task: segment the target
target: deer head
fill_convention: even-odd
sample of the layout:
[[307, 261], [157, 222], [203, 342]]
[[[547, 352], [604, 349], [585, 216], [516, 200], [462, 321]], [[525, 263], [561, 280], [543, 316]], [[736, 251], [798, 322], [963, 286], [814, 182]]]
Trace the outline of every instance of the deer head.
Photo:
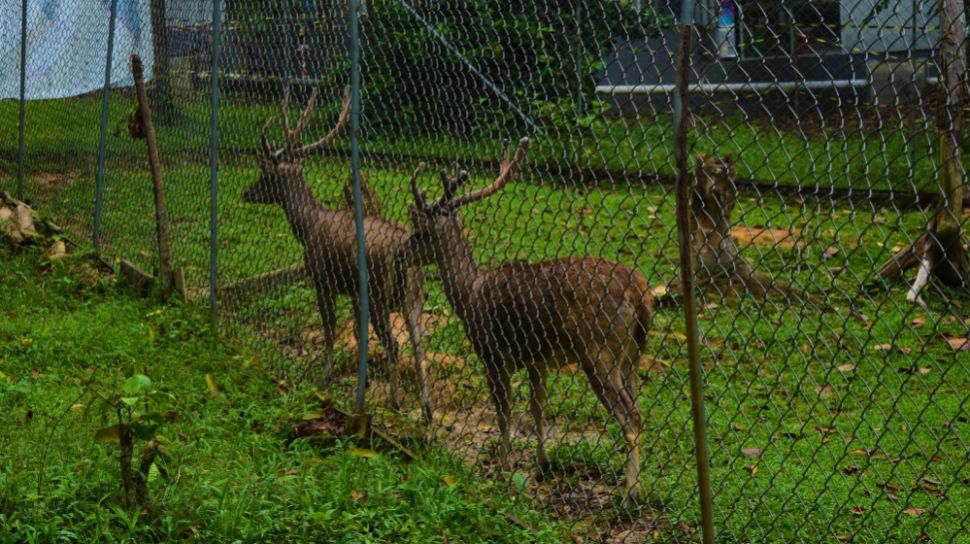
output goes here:
[[520, 167], [530, 142], [528, 138], [522, 138], [514, 155], [510, 158], [508, 141], [505, 142], [503, 158], [501, 162], [499, 175], [490, 185], [482, 189], [456, 197], [456, 193], [469, 179], [469, 173], [456, 167], [453, 174], [449, 176], [444, 169], [440, 174], [443, 193], [439, 199], [430, 203], [418, 186], [418, 180], [425, 166], [422, 162], [413, 173], [410, 184], [415, 205], [408, 211], [413, 228], [410, 240], [406, 249], [410, 263], [424, 264], [433, 261], [436, 254], [440, 254], [447, 235], [461, 234], [462, 224], [457, 212], [460, 207], [486, 198], [502, 189], [509, 181], [518, 177]]
[[736, 201], [736, 189], [735, 185], [736, 173], [735, 167], [731, 156], [726, 154], [723, 158], [699, 153], [695, 158], [695, 170], [696, 182], [691, 197], [691, 208], [696, 220], [703, 229], [711, 229], [720, 226], [724, 228], [729, 228], [729, 220]]
[[278, 118], [270, 117], [261, 129], [261, 145], [257, 155], [261, 171], [259, 179], [243, 192], [243, 200], [248, 203], [274, 204], [282, 204], [284, 197], [306, 189], [302, 161], [313, 153], [330, 145], [345, 126], [349, 118], [350, 110], [350, 95], [349, 88], [345, 89], [345, 95], [336, 126], [323, 138], [313, 143], [305, 145], [301, 144], [300, 139], [314, 111], [319, 94], [319, 89], [314, 90], [295, 128], [291, 128], [289, 117], [289, 88], [284, 95], [281, 114], [284, 143], [280, 148], [271, 142], [267, 133]]

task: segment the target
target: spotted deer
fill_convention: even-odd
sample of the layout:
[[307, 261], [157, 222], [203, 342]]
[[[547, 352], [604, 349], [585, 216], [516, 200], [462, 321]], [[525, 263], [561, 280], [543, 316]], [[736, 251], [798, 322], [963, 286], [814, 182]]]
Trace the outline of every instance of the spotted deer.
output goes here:
[[479, 267], [464, 232], [458, 209], [498, 193], [511, 179], [516, 178], [529, 144], [528, 138], [521, 140], [511, 161], [507, 144], [498, 177], [486, 188], [459, 196], [454, 195], [469, 177], [463, 170], [450, 177], [442, 173], [443, 197], [430, 204], [418, 186], [423, 164], [415, 171], [410, 183], [415, 205], [409, 210], [413, 231], [406, 253], [413, 262], [433, 262], [438, 268], [446, 298], [462, 322], [476, 354], [482, 360], [501, 435], [500, 454], [502, 466], [509, 467], [511, 375], [525, 368], [531, 384], [530, 409], [538, 436], [537, 459], [540, 468], [547, 464], [543, 415], [547, 370], [577, 361], [590, 382], [593, 391], [622, 429], [628, 456], [625, 470], [627, 498], [634, 498], [639, 492], [639, 441], [641, 414], [638, 402], [639, 378], [636, 365], [645, 343], [653, 309], [652, 294], [642, 274], [622, 264], [595, 257], [567, 258], [536, 263], [516, 262], [493, 268]]
[[[358, 312], [359, 283], [354, 209], [332, 209], [320, 204], [307, 184], [302, 162], [313, 153], [330, 145], [348, 122], [351, 97], [346, 93], [336, 126], [324, 138], [304, 146], [299, 141], [314, 111], [318, 96], [315, 89], [295, 128], [291, 128], [288, 112], [289, 92], [284, 96], [281, 119], [284, 142], [279, 148], [271, 144], [268, 132], [277, 120], [272, 116], [262, 128], [258, 158], [261, 171], [259, 179], [243, 193], [243, 200], [248, 203], [281, 205], [294, 235], [304, 248], [305, 267], [316, 291], [317, 304], [323, 323], [325, 364], [329, 365], [333, 358], [336, 327], [336, 298], [338, 294], [351, 297], [354, 311]], [[431, 418], [422, 347], [423, 272], [419, 266], [398, 266], [394, 260], [408, 242], [411, 233], [404, 225], [378, 216], [366, 216], [364, 220], [370, 313], [375, 331], [387, 354], [391, 389], [391, 403], [397, 405], [399, 347], [390, 323], [390, 313], [395, 310], [403, 314], [412, 343], [424, 418]]]

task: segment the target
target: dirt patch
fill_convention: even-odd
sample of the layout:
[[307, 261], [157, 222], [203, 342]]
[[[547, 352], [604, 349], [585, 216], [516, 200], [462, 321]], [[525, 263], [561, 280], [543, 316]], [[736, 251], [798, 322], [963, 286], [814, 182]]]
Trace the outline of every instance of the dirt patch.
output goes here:
[[797, 237], [801, 232], [797, 229], [788, 230], [775, 227], [749, 226], [736, 226], [731, 228], [731, 235], [740, 247], [755, 245], [766, 247], [774, 247], [786, 250], [791, 250], [802, 243]]
[[[646, 542], [658, 532], [654, 506], [645, 506], [634, 515], [616, 509], [623, 478], [619, 470], [624, 445], [607, 434], [599, 416], [583, 420], [551, 410], [546, 422], [546, 447], [549, 452], [565, 446], [567, 453], [550, 467], [540, 469], [535, 462], [537, 443], [533, 422], [527, 408], [528, 384], [516, 381], [511, 429], [512, 447], [509, 458], [510, 473], [503, 469], [498, 454], [500, 436], [495, 413], [481, 369], [460, 355], [431, 351], [425, 353], [433, 423], [423, 426], [413, 357], [402, 353], [397, 368], [391, 370], [382, 364], [382, 349], [371, 330], [369, 348], [376, 358], [368, 378], [367, 401], [378, 419], [393, 434], [422, 442], [442, 444], [484, 478], [505, 482], [513, 493], [521, 493], [551, 515], [574, 523], [574, 534], [593, 541]], [[318, 356], [323, 341], [318, 326], [311, 326], [301, 334], [302, 353], [309, 357]], [[338, 348], [356, 353], [357, 344], [352, 321], [348, 320], [339, 327], [336, 343]], [[573, 458], [571, 445], [596, 444], [608, 450], [610, 461], [601, 461], [579, 453]], [[399, 411], [388, 409], [391, 390], [388, 372], [395, 372], [400, 376]], [[649, 372], [666, 372], [670, 363], [645, 355], [639, 362], [639, 369]], [[356, 384], [354, 368], [347, 367], [342, 386], [332, 395], [352, 397]], [[397, 339], [403, 348], [410, 343], [402, 315], [393, 314], [391, 320]], [[423, 324], [427, 333], [448, 325], [448, 318], [425, 313]], [[568, 365], [554, 374], [582, 373], [577, 365]], [[576, 377], [582, 388], [581, 394], [590, 394], [585, 378]], [[559, 402], [550, 395], [550, 403]]]
[[61, 173], [48, 172], [44, 172], [33, 175], [31, 179], [36, 183], [39, 188], [59, 188], [69, 186], [83, 177], [80, 172], [70, 171]]
[[[335, 336], [335, 349], [356, 350], [358, 346], [358, 340], [354, 328], [354, 320], [350, 319], [338, 326]], [[389, 319], [394, 335], [400, 347], [410, 343], [410, 338], [404, 317], [398, 313], [391, 313]], [[448, 324], [448, 318], [439, 315], [425, 312], [422, 316], [422, 326], [425, 337]], [[305, 329], [300, 337], [307, 346], [323, 347], [323, 334], [318, 325]], [[368, 324], [368, 352], [382, 351], [372, 323]]]

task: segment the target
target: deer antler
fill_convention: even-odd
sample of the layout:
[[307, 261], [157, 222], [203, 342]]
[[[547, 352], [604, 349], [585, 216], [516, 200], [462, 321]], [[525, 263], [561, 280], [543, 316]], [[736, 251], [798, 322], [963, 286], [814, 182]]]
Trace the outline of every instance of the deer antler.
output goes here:
[[278, 160], [278, 156], [274, 150], [267, 134], [270, 127], [275, 123], [276, 119], [275, 117], [270, 117], [262, 128], [260, 137], [263, 152], [266, 157], [275, 162]]
[[261, 143], [264, 154], [273, 162], [277, 162], [285, 156], [288, 160], [297, 160], [308, 156], [317, 150], [326, 147], [332, 142], [345, 126], [349, 120], [351, 104], [349, 87], [347, 87], [336, 126], [325, 136], [319, 141], [300, 147], [300, 137], [307, 126], [314, 110], [319, 96], [319, 89], [314, 89], [295, 129], [291, 129], [288, 115], [289, 99], [289, 88], [284, 91], [281, 120], [284, 137], [284, 144], [282, 148], [274, 149], [267, 133], [269, 129], [276, 121], [276, 117], [269, 118], [261, 130]]
[[518, 177], [519, 168], [529, 146], [530, 141], [527, 137], [521, 139], [513, 159], [510, 163], [508, 142], [506, 140], [504, 155], [500, 169], [500, 173], [493, 183], [486, 187], [477, 191], [461, 196], [450, 203], [451, 206], [455, 208], [483, 199], [502, 189], [507, 183], [510, 180]]
[[410, 183], [410, 187], [416, 206], [420, 209], [426, 209], [429, 207], [424, 194], [420, 189], [418, 185], [418, 180], [425, 166], [425, 162], [421, 162], [414, 171]]
[[284, 97], [282, 105], [282, 121], [285, 140], [288, 147], [292, 148], [300, 145], [300, 138], [308, 123], [315, 109], [317, 100], [319, 96], [319, 88], [315, 87], [312, 92], [307, 104], [301, 115], [300, 119], [295, 129], [290, 130], [289, 111], [289, 99], [290, 93], [288, 85], [284, 91]]
[[440, 173], [440, 178], [444, 191], [443, 195], [439, 201], [441, 203], [446, 203], [452, 199], [456, 191], [462, 187], [469, 180], [469, 172], [460, 169], [458, 163], [456, 163], [454, 173], [450, 178], [444, 169]]
[[[311, 144], [306, 145], [291, 151], [290, 156], [294, 159], [306, 157], [319, 149], [327, 147], [343, 129], [349, 120], [351, 107], [351, 97], [349, 85], [345, 90], [343, 102], [336, 126], [325, 136], [320, 140]], [[304, 128], [309, 116], [309, 112], [304, 112], [304, 118], [302, 118], [295, 132], [297, 138]], [[315, 95], [311, 97], [311, 106], [315, 99]]]

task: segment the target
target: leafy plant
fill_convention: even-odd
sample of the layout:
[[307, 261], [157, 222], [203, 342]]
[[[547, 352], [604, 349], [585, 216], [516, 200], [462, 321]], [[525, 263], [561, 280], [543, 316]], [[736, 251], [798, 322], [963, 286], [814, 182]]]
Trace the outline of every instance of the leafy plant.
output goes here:
[[561, 125], [560, 113], [582, 116], [581, 108], [571, 109], [577, 96], [590, 96], [594, 82], [593, 73], [601, 68], [601, 61], [616, 40], [657, 35], [674, 25], [671, 16], [650, 8], [637, 9], [629, 2], [615, 1], [542, 0], [535, 2], [510, 2], [506, 0], [477, 0], [449, 3], [414, 0], [376, 0], [363, 25], [365, 99], [368, 121], [383, 134], [396, 134], [413, 129], [464, 135], [497, 124], [521, 123], [520, 115], [512, 113], [512, 106], [527, 110], [527, 114], [540, 124]]
[[[102, 416], [113, 415], [116, 423], [110, 426], [98, 429], [95, 434], [95, 441], [108, 444], [118, 444], [124, 503], [126, 507], [139, 507], [144, 504], [149, 476], [155, 466], [156, 457], [164, 454], [163, 447], [157, 439], [157, 432], [163, 421], [162, 414], [148, 408], [161, 406], [163, 402], [174, 399], [171, 394], [153, 388], [150, 378], [142, 374], [135, 374], [124, 381], [118, 389], [109, 392], [95, 391], [101, 403]], [[136, 471], [132, 466], [135, 441], [148, 441], [142, 450], [140, 465]]]

